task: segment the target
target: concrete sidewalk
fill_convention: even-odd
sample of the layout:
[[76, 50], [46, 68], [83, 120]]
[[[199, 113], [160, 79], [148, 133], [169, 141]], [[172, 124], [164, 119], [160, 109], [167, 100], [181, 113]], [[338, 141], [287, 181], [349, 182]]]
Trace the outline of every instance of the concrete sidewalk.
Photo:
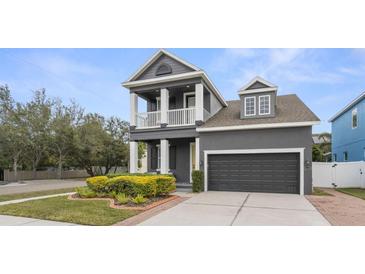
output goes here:
[[240, 192], [216, 192], [210, 191], [201, 193], [139, 224], [140, 225], [169, 225], [173, 226], [186, 225], [211, 225], [216, 226], [221, 225], [228, 226], [233, 225], [237, 226], [256, 225], [284, 226], [294, 225], [298, 226], [321, 225], [330, 225], [328, 221], [318, 212], [304, 196], [289, 194], [244, 193]]
[[21, 217], [2, 215], [0, 215], [0, 226], [76, 226], [77, 224], [68, 223], [62, 222], [52, 221], [35, 219], [31, 218]]
[[43, 199], [55, 197], [62, 196], [70, 195], [76, 192], [70, 192], [68, 193], [62, 193], [49, 195], [43, 196], [39, 196], [27, 198], [12, 200], [1, 202], [0, 201], [0, 206], [4, 205], [20, 203], [28, 201]]
[[86, 186], [85, 180], [81, 179], [69, 179], [65, 180], [38, 180], [24, 181], [20, 183], [12, 183], [4, 185], [0, 185], [0, 195], [11, 194], [24, 193], [37, 191], [70, 188], [82, 186]]

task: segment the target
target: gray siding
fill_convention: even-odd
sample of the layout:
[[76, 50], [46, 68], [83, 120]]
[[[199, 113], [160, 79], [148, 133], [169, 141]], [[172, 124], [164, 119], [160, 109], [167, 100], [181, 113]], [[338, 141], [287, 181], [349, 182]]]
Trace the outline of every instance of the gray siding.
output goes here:
[[211, 93], [210, 100], [210, 111], [212, 117], [214, 115], [223, 107], [221, 103], [214, 94]]
[[[240, 96], [241, 104], [241, 113], [240, 118], [243, 119], [261, 118], [274, 117], [275, 117], [276, 107], [276, 92], [272, 91], [273, 92], [266, 92], [249, 94], [245, 94]], [[259, 97], [264, 95], [270, 95], [270, 114], [268, 115], [259, 115]], [[254, 116], [245, 116], [245, 105], [244, 101], [246, 97], [255, 97], [256, 99], [256, 115]]]
[[[194, 70], [175, 60], [165, 55], [163, 55], [160, 57], [153, 63], [136, 79], [134, 80], [142, 80], [160, 77], [155, 75], [156, 73], [157, 68], [162, 64], [167, 64], [172, 68], [172, 72], [170, 75], [185, 73], [194, 71]], [[160, 76], [164, 76], [166, 75], [162, 75]]]
[[[300, 127], [296, 128], [270, 129], [218, 132], [200, 132], [200, 159], [204, 160], [204, 150], [218, 150], [241, 149], [254, 149], [277, 148], [305, 148], [304, 155], [304, 161], [312, 162], [312, 138], [311, 140], [312, 131], [312, 127]], [[301, 167], [304, 168], [304, 188], [305, 194], [310, 194], [312, 190], [312, 174], [311, 163], [309, 168]], [[203, 169], [204, 165], [203, 163], [201, 167]]]
[[[179, 139], [175, 140], [169, 140], [170, 148], [170, 155], [173, 150], [175, 155], [174, 159], [170, 159], [170, 167], [171, 171], [175, 176], [178, 182], [184, 182], [186, 183], [190, 181], [190, 142], [195, 142], [195, 139]], [[147, 168], [148, 172], [157, 172], [156, 168], [157, 168], [157, 149], [156, 145], [161, 143], [158, 141], [149, 141], [147, 144]], [[171, 162], [175, 161], [175, 165]], [[171, 169], [174, 165], [175, 169]]]
[[268, 86], [260, 82], [256, 81], [256, 82], [247, 88], [247, 90], [258, 89], [263, 88], [267, 88]]

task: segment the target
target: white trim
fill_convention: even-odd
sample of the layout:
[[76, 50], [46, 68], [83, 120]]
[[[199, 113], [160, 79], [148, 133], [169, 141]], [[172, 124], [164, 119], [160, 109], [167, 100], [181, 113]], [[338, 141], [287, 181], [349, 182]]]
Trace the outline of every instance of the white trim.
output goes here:
[[129, 143], [130, 149], [130, 155], [129, 168], [129, 172], [132, 173], [136, 173], [138, 170], [138, 142], [134, 141], [130, 141]]
[[320, 124], [320, 121], [306, 121], [304, 122], [296, 122], [280, 123], [260, 124], [246, 125], [228, 126], [216, 127], [196, 128], [197, 132], [207, 132], [222, 131], [243, 130], [257, 129], [276, 128], [296, 127], [311, 126]]
[[161, 97], [156, 97], [156, 111], [161, 111]]
[[361, 94], [348, 104], [342, 109], [333, 116], [330, 118], [328, 122], [332, 122], [340, 116], [345, 112], [352, 108], [353, 106], [359, 102], [364, 98], [365, 98], [365, 92], [364, 92]]
[[196, 71], [199, 70], [201, 70], [197, 67], [180, 58], [173, 54], [163, 49], [160, 49], [154, 53], [131, 77], [126, 81], [131, 81], [135, 78], [139, 76], [155, 61], [161, 56], [164, 54], [169, 57]]
[[265, 85], [271, 88], [277, 88], [277, 86], [270, 82], [266, 80], [259, 76], [257, 76], [255, 77], [245, 85], [239, 89], [239, 91], [243, 91], [250, 87], [250, 86], [256, 82], [260, 82]]
[[[258, 103], [259, 111], [259, 115], [270, 115], [271, 113], [271, 95], [262, 95], [260, 96], [259, 97], [259, 105]], [[261, 110], [261, 99], [265, 97], [268, 97], [269, 98], [268, 102], [269, 104], [268, 113], [262, 113]]]
[[151, 84], [157, 84], [162, 83], [168, 81], [172, 81], [183, 80], [198, 77], [202, 77], [203, 79], [207, 84], [208, 88], [210, 88], [221, 103], [224, 106], [228, 106], [225, 100], [213, 83], [209, 78], [204, 71], [193, 71], [195, 72], [191, 72], [179, 74], [160, 77], [149, 79], [144, 80], [132, 81], [122, 82], [122, 86], [126, 88], [137, 87], [146, 85]]
[[268, 92], [277, 91], [277, 88], [261, 88], [259, 89], [245, 90], [237, 92], [239, 93], [237, 94], [242, 95], [258, 93]]
[[192, 182], [192, 169], [193, 171], [192, 166], [192, 153], [193, 149], [192, 149], [194, 142], [190, 142], [189, 149], [189, 179], [191, 184]]
[[[358, 113], [357, 108], [354, 108], [351, 112], [351, 123], [352, 129], [356, 129], [358, 126]], [[354, 127], [353, 120], [355, 114], [356, 116], [356, 127]]]
[[260, 154], [273, 153], [299, 153], [300, 155], [300, 195], [304, 195], [304, 152], [305, 148], [280, 148], [278, 149], [250, 149], [228, 150], [208, 150], [204, 151], [204, 191], [208, 191], [208, 155], [215, 154], [255, 154], [262, 153]]
[[195, 139], [195, 157], [196, 159], [195, 164], [195, 168], [196, 170], [200, 170], [200, 139], [201, 138], [197, 137]]
[[184, 99], [183, 103], [183, 107], [184, 109], [187, 108], [186, 105], [186, 96], [193, 95], [195, 95], [195, 101], [196, 99], [196, 95], [195, 91], [193, 92], [187, 92], [183, 93], [183, 101]]
[[[245, 97], [244, 100], [244, 116], [246, 117], [255, 116], [256, 114], [256, 98], [255, 96], [251, 96], [249, 97]], [[253, 98], [254, 100], [254, 113], [252, 114], [247, 114], [247, 101], [248, 99], [252, 99]]]

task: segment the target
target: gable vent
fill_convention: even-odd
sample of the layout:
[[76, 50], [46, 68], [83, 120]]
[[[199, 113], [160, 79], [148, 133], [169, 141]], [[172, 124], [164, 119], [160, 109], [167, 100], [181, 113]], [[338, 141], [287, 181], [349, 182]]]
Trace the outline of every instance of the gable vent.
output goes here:
[[156, 76], [170, 74], [172, 73], [172, 69], [170, 65], [163, 63], [165, 64], [161, 64], [157, 69], [155, 74]]

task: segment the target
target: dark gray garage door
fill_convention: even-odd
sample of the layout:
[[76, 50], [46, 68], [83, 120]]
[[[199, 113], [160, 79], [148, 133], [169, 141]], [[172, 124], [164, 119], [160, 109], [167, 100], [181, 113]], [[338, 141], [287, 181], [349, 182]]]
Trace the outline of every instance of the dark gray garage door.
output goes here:
[[213, 154], [208, 156], [208, 190], [223, 191], [236, 191], [259, 192], [288, 193], [295, 193], [299, 194], [299, 153], [276, 153], [274, 154], [223, 154], [215, 155]]

